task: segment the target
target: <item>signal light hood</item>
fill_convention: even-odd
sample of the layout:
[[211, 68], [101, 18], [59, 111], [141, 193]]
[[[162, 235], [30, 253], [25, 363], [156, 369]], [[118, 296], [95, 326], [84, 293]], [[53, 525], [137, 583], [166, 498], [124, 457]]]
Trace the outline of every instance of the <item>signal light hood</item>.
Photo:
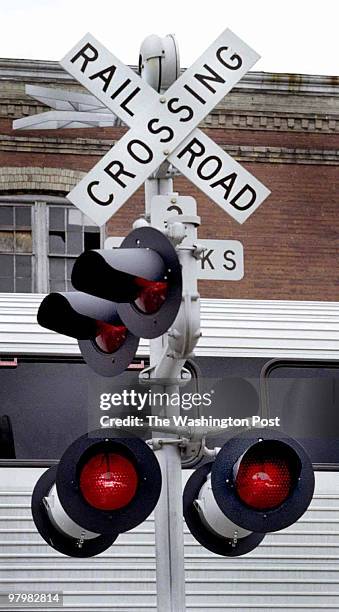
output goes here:
[[133, 244], [133, 248], [123, 248], [124, 241], [120, 248], [109, 250], [89, 250], [82, 253], [75, 261], [72, 272], [72, 282], [75, 288], [98, 297], [117, 302], [133, 301], [138, 295], [138, 289], [134, 279], [140, 277], [150, 281], [162, 281], [166, 275], [166, 268], [162, 257], [155, 251], [148, 248], [139, 248], [136, 253], [137, 243]]
[[113, 325], [121, 323], [121, 319], [118, 317], [116, 304], [110, 301], [95, 297], [82, 292], [70, 291], [68, 292], [52, 292], [43, 299], [40, 305], [37, 316], [38, 323], [44, 327], [65, 335], [81, 340], [95, 337], [96, 333], [96, 320], [100, 320]]
[[[94, 371], [103, 376], [114, 376], [123, 372], [132, 361], [138, 348], [139, 339], [124, 327], [117, 311], [117, 305], [113, 302], [87, 294], [83, 292], [71, 291], [69, 292], [51, 293], [44, 298], [40, 305], [37, 318], [39, 324], [46, 328], [77, 339], [81, 353], [86, 362]], [[110, 353], [108, 349], [113, 349]]]
[[106, 300], [112, 300], [117, 303], [117, 313], [130, 332], [136, 336], [146, 338], [157, 338], [167, 331], [172, 324], [180, 307], [182, 296], [182, 272], [176, 250], [168, 238], [160, 231], [151, 227], [141, 227], [132, 231], [123, 241], [119, 248], [110, 250], [86, 251], [78, 257], [73, 267], [72, 282], [76, 289]]
[[215, 554], [230, 557], [235, 557], [243, 555], [251, 551], [261, 543], [265, 536], [263, 533], [250, 533], [234, 540], [233, 535], [234, 531], [237, 531], [237, 524], [233, 524], [225, 518], [225, 524], [230, 533], [230, 537], [223, 537], [213, 529], [208, 526], [202, 518], [197, 502], [200, 493], [208, 478], [213, 466], [213, 462], [209, 462], [196, 469], [187, 482], [184, 490], [183, 501], [183, 510], [186, 523], [191, 533], [200, 544]]
[[79, 544], [79, 540], [68, 535], [55, 525], [48, 515], [45, 502], [45, 499], [50, 493], [55, 484], [58, 466], [53, 466], [43, 473], [35, 485], [32, 496], [31, 505], [32, 516], [36, 527], [41, 536], [45, 541], [49, 545], [62, 554], [72, 557], [84, 558], [94, 556], [99, 554], [111, 546], [118, 537], [118, 531], [113, 531], [104, 535], [99, 534], [97, 537], [91, 537], [88, 539], [83, 539]]

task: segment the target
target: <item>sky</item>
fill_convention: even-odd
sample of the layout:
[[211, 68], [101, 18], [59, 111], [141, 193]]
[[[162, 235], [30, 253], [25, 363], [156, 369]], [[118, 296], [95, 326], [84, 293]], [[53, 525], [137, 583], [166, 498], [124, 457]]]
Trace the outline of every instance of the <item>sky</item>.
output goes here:
[[262, 56], [253, 69], [271, 72], [328, 75], [339, 75], [338, 29], [339, 17], [339, 0], [177, 0], [126, 0], [118, 2], [113, 0], [0, 0], [0, 58], [20, 58], [50, 60], [60, 60], [86, 32], [90, 32], [124, 63], [137, 65], [140, 43], [149, 34], [165, 35], [174, 32], [178, 41], [182, 67], [187, 67], [228, 27]]

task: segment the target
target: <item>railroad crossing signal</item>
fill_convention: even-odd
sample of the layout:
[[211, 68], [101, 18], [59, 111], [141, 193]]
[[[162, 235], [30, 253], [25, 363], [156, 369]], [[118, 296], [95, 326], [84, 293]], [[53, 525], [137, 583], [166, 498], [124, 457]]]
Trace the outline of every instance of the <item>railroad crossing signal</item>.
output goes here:
[[67, 71], [131, 128], [96, 165], [68, 195], [69, 200], [99, 225], [104, 224], [160, 165], [166, 160], [175, 166], [234, 219], [242, 223], [252, 214], [270, 193], [268, 189], [196, 127], [216, 104], [223, 98], [259, 58], [258, 54], [231, 32], [227, 28], [198, 60], [177, 79], [165, 92], [160, 94], [113, 55], [88, 33], [66, 56], [60, 63]]
[[161, 491], [161, 473], [156, 457], [150, 448], [140, 438], [119, 436], [114, 432], [106, 430], [104, 439], [100, 431], [91, 432], [80, 437], [68, 447], [57, 466], [53, 466], [40, 477], [34, 488], [31, 507], [34, 522], [40, 534], [47, 543], [63, 554], [74, 557], [87, 557], [97, 555], [111, 546], [120, 533], [130, 530], [146, 519], [155, 507]]
[[265, 429], [251, 429], [227, 441], [220, 450], [214, 462], [208, 463], [198, 468], [187, 482], [184, 493], [184, 515], [188, 526], [193, 536], [204, 546], [216, 554], [224, 556], [239, 556], [249, 552], [258, 546], [267, 533], [280, 530], [292, 524], [302, 516], [311, 502], [314, 490], [314, 473], [310, 459], [299, 443], [280, 431]]
[[[90, 347], [87, 357], [89, 365], [104, 375], [115, 375], [115, 362], [126, 363], [135, 352], [139, 337], [162, 340], [151, 342], [150, 366], [140, 374], [152, 384], [174, 393], [184, 378], [184, 364], [192, 355], [200, 334], [200, 311], [197, 284], [199, 259], [203, 262], [200, 276], [209, 265], [208, 278], [224, 278], [213, 270], [212, 251], [225, 259], [225, 241], [197, 241], [197, 228], [200, 223], [193, 198], [185, 198], [189, 210], [178, 210], [171, 180], [160, 186], [161, 173], [153, 174], [164, 162], [172, 164], [237, 221], [242, 224], [269, 195], [269, 190], [197, 128], [198, 124], [259, 58], [257, 54], [231, 32], [226, 29], [197, 62], [173, 83], [179, 65], [169, 60], [166, 70], [169, 88], [160, 94], [111, 54], [90, 35], [86, 35], [62, 61], [63, 67], [131, 128], [68, 196], [71, 202], [100, 225], [105, 223], [150, 175], [155, 183], [146, 190], [146, 216], [117, 248], [82, 253], [75, 264], [71, 280], [79, 293], [49, 295], [41, 305], [40, 320], [50, 328], [73, 336]], [[267, 532], [281, 529], [297, 520], [307, 508], [313, 494], [314, 476], [310, 460], [296, 442], [277, 432], [252, 430], [230, 440], [220, 449], [207, 449], [202, 435], [194, 431], [188, 440], [175, 428], [173, 438], [153, 439], [147, 442], [158, 454], [160, 469], [154, 453], [139, 439], [117, 437], [106, 430], [81, 437], [66, 451], [57, 468], [52, 468], [37, 482], [32, 501], [33, 517], [43, 538], [65, 554], [84, 556], [97, 554], [113, 543], [119, 533], [138, 525], [155, 508], [157, 551], [158, 608], [165, 612], [185, 609], [182, 523], [178, 519], [182, 511], [181, 486], [181, 446], [197, 463], [204, 455], [216, 457], [214, 462], [199, 467], [187, 483], [184, 493], [184, 513], [189, 529], [200, 543], [217, 554], [237, 556], [256, 548]], [[238, 243], [236, 262], [238, 280], [243, 276], [243, 246]], [[56, 322], [56, 304], [62, 304], [64, 316]], [[145, 72], [154, 84], [154, 75], [149, 65]], [[106, 354], [105, 362], [99, 361], [99, 353]], [[170, 405], [171, 415], [180, 410]], [[200, 438], [197, 451], [194, 435]], [[132, 345], [125, 344], [129, 333]], [[75, 103], [87, 105], [83, 98]]]
[[135, 356], [139, 343], [139, 338], [129, 331], [119, 316], [116, 303], [81, 292], [69, 291], [71, 292], [54, 292], [46, 296], [41, 303], [38, 312], [37, 320], [41, 326], [76, 339], [83, 357], [86, 362], [94, 371], [103, 376], [115, 376], [124, 372]]
[[[199, 467], [188, 480], [183, 495], [183, 511], [188, 528], [200, 544], [215, 554], [232, 557], [244, 555], [258, 546], [267, 533], [280, 530], [294, 523], [308, 508], [314, 492], [314, 474], [311, 461], [299, 443], [279, 431], [252, 429], [229, 440], [222, 447], [214, 460]], [[160, 495], [162, 480], [160, 467], [152, 450], [141, 439], [105, 429], [105, 436], [99, 431], [91, 432], [75, 440], [64, 453], [58, 466], [53, 466], [42, 475], [35, 486], [32, 498], [32, 515], [37, 528], [46, 542], [62, 553], [74, 557], [96, 556], [112, 545], [120, 534], [134, 528], [145, 520], [156, 506]]]
[[165, 333], [175, 320], [182, 301], [182, 274], [176, 250], [168, 238], [160, 231], [151, 227], [142, 227], [132, 231], [123, 241], [119, 249], [111, 250], [92, 250], [83, 252], [76, 260], [72, 272], [72, 282], [74, 287], [79, 290], [61, 293], [53, 292], [43, 299], [38, 312], [38, 323], [44, 327], [77, 339], [82, 354], [85, 360], [92, 369], [103, 376], [115, 376], [123, 372], [132, 361], [138, 348], [139, 338], [155, 338]]
[[141, 227], [132, 231], [123, 241], [119, 249], [111, 250], [91, 250], [83, 252], [76, 260], [72, 272], [72, 283], [76, 289], [107, 300], [111, 300], [117, 303], [117, 313], [128, 329], [136, 336], [146, 338], [155, 338], [164, 334], [173, 323], [180, 308], [182, 297], [182, 274], [177, 253], [169, 239], [160, 231], [151, 227]]

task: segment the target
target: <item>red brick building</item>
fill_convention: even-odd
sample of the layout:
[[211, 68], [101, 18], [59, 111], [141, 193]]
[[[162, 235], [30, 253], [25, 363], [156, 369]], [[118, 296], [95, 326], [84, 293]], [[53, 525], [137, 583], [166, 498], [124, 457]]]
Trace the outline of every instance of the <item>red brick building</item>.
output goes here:
[[[243, 243], [245, 255], [245, 277], [239, 282], [200, 281], [201, 296], [220, 298], [279, 299], [339, 301], [339, 268], [338, 264], [339, 224], [338, 180], [339, 176], [339, 80], [333, 77], [251, 72], [229, 93], [199, 127], [266, 185], [273, 193], [242, 226], [233, 220], [183, 177], [175, 177], [175, 191], [196, 197], [202, 222], [199, 232], [200, 238], [238, 239]], [[99, 247], [99, 231], [90, 225], [66, 200], [67, 193], [125, 131], [124, 126], [78, 129], [12, 131], [12, 120], [49, 109], [25, 94], [25, 83], [83, 91], [55, 62], [24, 60], [0, 60], [0, 291], [45, 291], [64, 288], [75, 256], [85, 247]], [[123, 236], [130, 230], [132, 221], [144, 211], [144, 196], [141, 188], [118, 212], [106, 226], [106, 235]]]

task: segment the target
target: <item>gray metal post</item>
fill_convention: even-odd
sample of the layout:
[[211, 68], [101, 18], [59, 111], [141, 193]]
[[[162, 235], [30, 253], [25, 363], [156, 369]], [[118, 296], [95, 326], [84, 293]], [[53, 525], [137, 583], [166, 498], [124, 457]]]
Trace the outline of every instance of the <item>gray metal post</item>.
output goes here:
[[[162, 491], [155, 512], [156, 577], [157, 581], [157, 604], [158, 612], [186, 612], [185, 599], [184, 546], [182, 500], [182, 473], [180, 449], [175, 439], [179, 435], [171, 433], [161, 433], [161, 439], [165, 442], [157, 447], [154, 439], [156, 451], [162, 474]], [[185, 296], [175, 323], [176, 333], [171, 338], [166, 334], [150, 342], [150, 377], [159, 391], [172, 395], [179, 392], [179, 384], [183, 365], [193, 349], [200, 334], [200, 321], [199, 298], [197, 291], [197, 280], [196, 263], [192, 255], [192, 245], [196, 238], [197, 217], [188, 218], [186, 230], [191, 245], [180, 247], [179, 257], [183, 271], [183, 285]], [[178, 49], [174, 37], [170, 35], [162, 39], [151, 35], [142, 43], [140, 51], [141, 63], [141, 75], [154, 88], [166, 89], [178, 76], [180, 69]], [[151, 221], [151, 203], [154, 195], [168, 195], [173, 197], [173, 180], [167, 177], [168, 163], [164, 162], [154, 177], [145, 181], [145, 215], [147, 222]], [[180, 413], [180, 407], [176, 405], [166, 406], [163, 416], [170, 418]], [[182, 346], [175, 342], [178, 337], [183, 338]], [[192, 318], [187, 316], [187, 309], [192, 310]], [[166, 379], [165, 383], [158, 385], [158, 379]], [[166, 439], [171, 438], [173, 443], [166, 443]], [[192, 325], [186, 323], [187, 317]]]
[[[185, 612], [185, 585], [184, 550], [182, 495], [182, 475], [180, 451], [177, 445], [164, 444], [156, 453], [162, 471], [162, 489], [159, 501], [155, 509], [155, 537], [156, 559], [157, 595], [157, 608], [159, 612]], [[173, 393], [179, 392], [177, 386], [170, 387], [166, 386], [162, 388], [164, 392]], [[169, 437], [173, 438], [173, 434], [162, 434], [161, 438]], [[179, 410], [176, 408], [172, 415]], [[169, 410], [165, 416], [169, 416]]]
[[[183, 518], [182, 505], [182, 487], [181, 458], [178, 446], [165, 444], [157, 452], [157, 457], [162, 471], [162, 489], [159, 501], [155, 510], [155, 537], [156, 559], [157, 606], [158, 612], [185, 612], [185, 585], [184, 562]], [[172, 180], [168, 179], [166, 191], [165, 179], [147, 179], [145, 186], [145, 197], [146, 211], [150, 211], [151, 197], [155, 195], [163, 195], [172, 192]], [[150, 341], [150, 365], [155, 368], [159, 363], [163, 354], [164, 346], [166, 339], [166, 335]], [[178, 392], [179, 387], [175, 385], [159, 387], [158, 391], [170, 393]], [[179, 407], [169, 406], [164, 416], [172, 416], [179, 413]], [[169, 437], [174, 438], [173, 434], [162, 433], [161, 438]]]
[[[180, 449], [174, 438], [179, 438], [179, 432], [175, 435], [171, 433], [161, 433], [162, 444], [153, 443], [161, 467], [163, 480], [161, 496], [155, 511], [156, 563], [157, 575], [157, 596], [159, 612], [185, 612], [184, 540], [183, 535], [182, 490], [182, 474]], [[192, 351], [200, 335], [200, 306], [197, 288], [197, 261], [193, 255], [199, 217], [181, 217], [184, 223], [180, 223], [187, 241], [177, 247], [183, 275], [183, 297], [180, 309], [176, 319], [168, 333], [151, 341], [150, 354], [151, 363], [148, 372], [156, 390], [167, 394], [172, 397], [179, 392], [179, 386], [183, 381], [181, 377], [187, 373], [182, 370], [187, 358], [191, 356]], [[174, 402], [163, 410], [162, 416], [171, 419], [180, 414], [180, 407]], [[155, 196], [154, 185], [145, 191]], [[173, 439], [167, 443], [168, 438]], [[169, 197], [174, 196], [169, 192]]]

